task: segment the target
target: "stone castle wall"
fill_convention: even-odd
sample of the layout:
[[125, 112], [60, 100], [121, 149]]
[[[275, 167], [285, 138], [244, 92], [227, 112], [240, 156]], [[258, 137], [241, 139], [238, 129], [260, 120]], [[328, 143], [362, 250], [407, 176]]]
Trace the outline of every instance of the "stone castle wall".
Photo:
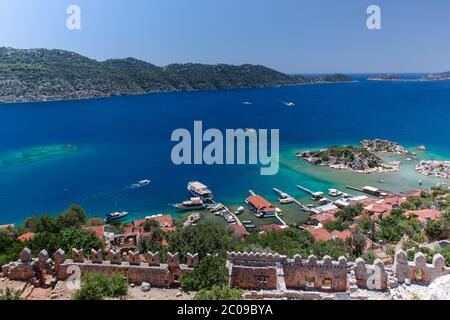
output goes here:
[[[238, 253], [232, 252], [227, 254], [227, 263], [230, 285], [248, 290], [269, 290], [280, 292], [302, 291], [307, 292], [352, 292], [359, 288], [386, 291], [400, 283], [410, 282], [427, 285], [439, 277], [450, 274], [450, 268], [445, 266], [445, 260], [442, 255], [435, 255], [432, 264], [427, 264], [425, 256], [421, 253], [416, 254], [414, 261], [408, 261], [406, 252], [398, 251], [392, 269], [386, 270], [384, 263], [378, 259], [372, 264], [367, 264], [360, 257], [353, 263], [348, 263], [344, 256], [335, 261], [327, 256], [320, 260], [311, 255], [306, 261], [297, 255], [292, 260], [283, 255], [259, 253]], [[59, 249], [51, 259], [46, 251], [42, 250], [36, 259], [32, 258], [31, 251], [26, 247], [20, 254], [19, 260], [2, 266], [2, 275], [12, 280], [27, 281], [43, 284], [46, 277], [51, 276], [58, 280], [67, 280], [77, 270], [81, 276], [88, 272], [103, 272], [111, 275], [115, 272], [123, 272], [131, 283], [139, 284], [146, 282], [155, 287], [168, 287], [179, 286], [184, 275], [193, 271], [198, 262], [198, 255], [187, 254], [186, 264], [180, 263], [178, 254], [167, 253], [167, 263], [160, 263], [160, 253], [148, 252], [144, 258], [139, 252], [129, 252], [126, 262], [120, 251], [111, 250], [106, 254], [101, 250], [90, 250], [88, 260], [82, 250], [72, 249], [72, 259], [66, 259], [64, 250]]]
[[151, 286], [164, 287], [179, 286], [184, 275], [192, 271], [198, 262], [198, 255], [187, 254], [187, 264], [180, 264], [178, 254], [167, 253], [167, 264], [161, 264], [159, 253], [147, 253], [146, 262], [141, 262], [141, 255], [138, 253], [128, 253], [128, 261], [122, 261], [122, 256], [120, 252], [110, 251], [107, 256], [108, 260], [105, 260], [104, 254], [102, 250], [91, 250], [89, 259], [85, 259], [83, 250], [72, 249], [72, 259], [66, 259], [64, 251], [60, 249], [55, 253], [53, 260], [48, 257], [48, 253], [44, 250], [39, 254], [38, 259], [33, 259], [29, 249], [24, 249], [21, 254], [19, 262], [13, 262], [2, 267], [3, 276], [7, 277], [12, 280], [19, 280], [23, 281], [40, 280], [44, 279], [44, 275], [52, 275], [58, 280], [66, 280], [77, 271], [81, 277], [88, 272], [101, 272], [111, 275], [116, 272], [121, 272], [126, 275], [130, 283], [140, 284], [147, 281]]

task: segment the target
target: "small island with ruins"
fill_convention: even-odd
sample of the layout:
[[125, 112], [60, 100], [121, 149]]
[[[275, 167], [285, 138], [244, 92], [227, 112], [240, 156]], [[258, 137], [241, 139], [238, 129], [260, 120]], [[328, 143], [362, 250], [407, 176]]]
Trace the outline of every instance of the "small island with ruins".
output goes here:
[[324, 166], [336, 169], [347, 170], [362, 173], [374, 173], [391, 172], [399, 170], [400, 163], [397, 160], [386, 164], [377, 154], [389, 153], [392, 154], [408, 154], [408, 151], [402, 146], [394, 142], [378, 139], [372, 140], [362, 140], [359, 147], [349, 146], [340, 147], [336, 146], [332, 146], [328, 148], [316, 151], [305, 151], [296, 153], [297, 158], [302, 159], [314, 165]]
[[430, 161], [420, 161], [416, 166], [416, 170], [420, 173], [426, 176], [430, 176], [438, 178], [446, 179], [450, 179], [450, 161], [449, 161], [428, 160]]

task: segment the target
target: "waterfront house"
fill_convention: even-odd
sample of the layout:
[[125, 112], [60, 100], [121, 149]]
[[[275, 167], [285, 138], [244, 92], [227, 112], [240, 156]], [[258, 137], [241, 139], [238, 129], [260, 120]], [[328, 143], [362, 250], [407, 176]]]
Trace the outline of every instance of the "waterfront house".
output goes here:
[[263, 218], [268, 217], [272, 217], [276, 216], [276, 210], [274, 206], [268, 201], [262, 197], [258, 195], [250, 195], [245, 201], [248, 206], [254, 211], [256, 216], [259, 217]]
[[15, 224], [8, 224], [6, 225], [0, 225], [0, 231], [6, 231], [10, 232], [13, 231], [13, 230], [15, 226]]
[[166, 215], [158, 214], [160, 215], [155, 215], [146, 217], [145, 219], [141, 219], [135, 220], [131, 224], [135, 227], [142, 227], [147, 220], [154, 220], [158, 222], [158, 225], [162, 232], [172, 232], [176, 230], [172, 217], [168, 214]]

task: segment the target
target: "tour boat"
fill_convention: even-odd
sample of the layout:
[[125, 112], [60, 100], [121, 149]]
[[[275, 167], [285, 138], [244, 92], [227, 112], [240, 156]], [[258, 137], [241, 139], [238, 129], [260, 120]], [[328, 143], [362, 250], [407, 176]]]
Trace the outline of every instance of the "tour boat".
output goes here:
[[196, 197], [195, 198], [191, 198], [190, 200], [182, 202], [182, 203], [175, 204], [174, 207], [181, 210], [196, 210], [205, 208], [205, 205], [201, 199], [202, 198]]
[[107, 214], [105, 218], [104, 219], [105, 223], [109, 223], [115, 221], [120, 220], [124, 218], [128, 215], [128, 212], [112, 212], [114, 213]]
[[213, 194], [211, 190], [205, 185], [197, 181], [192, 181], [188, 183], [187, 189], [196, 197], [198, 197], [204, 200], [213, 200]]

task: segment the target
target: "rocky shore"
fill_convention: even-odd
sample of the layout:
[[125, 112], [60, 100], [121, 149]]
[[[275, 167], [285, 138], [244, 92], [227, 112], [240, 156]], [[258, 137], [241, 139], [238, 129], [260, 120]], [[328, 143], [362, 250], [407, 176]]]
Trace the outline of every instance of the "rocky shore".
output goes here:
[[446, 179], [450, 179], [450, 161], [444, 161], [430, 160], [428, 161], [420, 161], [416, 166], [416, 170], [423, 175]]
[[364, 140], [360, 142], [361, 147], [375, 153], [390, 153], [400, 155], [405, 154], [409, 154], [409, 151], [404, 147], [396, 142], [380, 139], [373, 139], [371, 140]]

